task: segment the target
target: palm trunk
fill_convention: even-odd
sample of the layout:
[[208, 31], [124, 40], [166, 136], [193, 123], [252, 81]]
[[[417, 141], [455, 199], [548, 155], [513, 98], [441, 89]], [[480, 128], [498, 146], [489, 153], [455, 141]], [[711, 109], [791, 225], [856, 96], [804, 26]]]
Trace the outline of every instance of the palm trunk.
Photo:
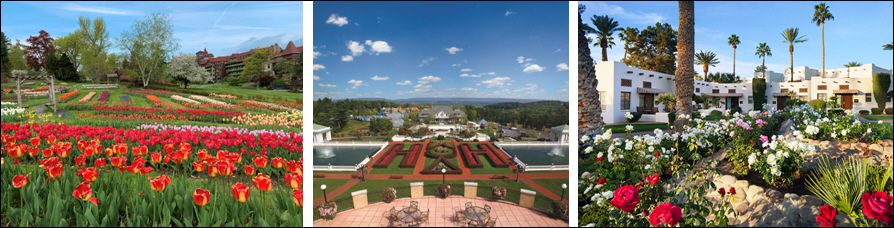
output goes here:
[[736, 75], [736, 67], [735, 69], [736, 63], [736, 48], [734, 45], [734, 62], [733, 75]]
[[607, 56], [607, 50], [608, 46], [607, 42], [608, 42], [607, 38], [602, 38], [600, 45], [602, 49], [602, 61], [604, 62], [608, 61]]
[[766, 79], [766, 70], [765, 63], [766, 55], [763, 55], [762, 66], [762, 77]]
[[790, 82], [794, 82], [794, 76], [793, 59], [793, 45], [790, 44], [790, 70], [791, 78]]
[[825, 53], [824, 36], [824, 23], [822, 23], [822, 30], [821, 34], [822, 38], [821, 37], [822, 41], [823, 54], [822, 52], [823, 58], [823, 62], [822, 78], [825, 79], [825, 70], [826, 72], [825, 63]]
[[581, 16], [579, 14], [578, 39], [578, 111], [579, 121], [578, 119], [579, 133], [582, 135], [599, 134], [603, 133], [604, 122], [601, 115], [602, 111], [599, 93], [597, 89], [598, 81], [595, 74], [594, 65], [587, 39], [586, 34], [583, 29]]
[[[691, 108], [690, 106], [693, 92], [694, 82], [693, 74], [694, 70], [694, 1], [679, 1], [679, 35], [677, 43], [677, 48], [679, 52], [677, 60], [677, 69], [675, 82], [677, 103], [676, 107], [678, 116], [691, 114]], [[683, 126], [687, 126], [690, 122], [686, 119], [681, 119], [678, 117], [670, 117], [678, 119], [675, 122], [675, 129], [679, 132], [683, 132]]]
[[705, 78], [708, 78], [709, 65], [707, 64], [706, 63], [703, 67]]

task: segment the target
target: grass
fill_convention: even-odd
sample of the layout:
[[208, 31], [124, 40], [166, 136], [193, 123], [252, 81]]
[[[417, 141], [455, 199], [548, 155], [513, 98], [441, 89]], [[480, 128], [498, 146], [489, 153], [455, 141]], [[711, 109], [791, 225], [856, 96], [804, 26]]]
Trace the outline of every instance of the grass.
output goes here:
[[478, 158], [484, 163], [484, 167], [476, 169], [470, 169], [472, 175], [504, 175], [515, 174], [510, 168], [497, 168], [488, 160], [487, 160], [485, 155], [478, 155]]
[[706, 116], [702, 118], [703, 120], [710, 121], [728, 120], [734, 118], [731, 116]]
[[[563, 189], [561, 187], [562, 184], [565, 184], [569, 186], [567, 177], [566, 179], [533, 179], [531, 180], [555, 194], [561, 196], [562, 194]], [[565, 192], [564, 199], [568, 200], [570, 194], [566, 188]]]
[[281, 98], [288, 102], [302, 104], [303, 94], [299, 93], [294, 93], [273, 91], [263, 90], [258, 90], [254, 88], [247, 88], [241, 87], [231, 86], [227, 84], [217, 84], [204, 88], [200, 88], [200, 85], [191, 86], [186, 89], [197, 91], [202, 91], [212, 93], [247, 96], [264, 96], [270, 98]]
[[322, 192], [320, 188], [323, 184], [327, 185], [327, 193], [334, 191], [345, 184], [351, 180], [347, 179], [326, 179], [314, 178], [313, 180], [314, 186], [313, 190], [313, 194], [315, 198], [322, 197]]
[[870, 115], [866, 116], [861, 116], [864, 118], [868, 120], [875, 120], [873, 121], [882, 120], [894, 120], [894, 116], [890, 115]]
[[[436, 160], [437, 159], [426, 158], [425, 166], [423, 167], [427, 167], [434, 163]], [[447, 159], [447, 161], [455, 165], [459, 166], [458, 159], [458, 157], [454, 157], [456, 158]]]
[[372, 170], [369, 174], [377, 174], [398, 175], [410, 175], [414, 174], [414, 168], [399, 168], [400, 164], [405, 156], [406, 155], [398, 155], [392, 162], [389, 167], [384, 169], [378, 168]]
[[362, 129], [369, 129], [370, 123], [371, 122], [366, 122], [352, 119], [348, 121], [348, 126], [337, 132], [334, 132], [334, 137], [338, 137], [357, 138], [352, 136], [351, 137], [350, 133], [355, 130]]
[[548, 174], [565, 173], [569, 173], [569, 171], [527, 171], [523, 174]]
[[[650, 124], [637, 124], [633, 123], [635, 124], [631, 124], [634, 128], [633, 132], [648, 131], [652, 131], [656, 129], [669, 129], [670, 125], [664, 123]], [[628, 125], [622, 124], [615, 125], [605, 126], [605, 130], [610, 130], [614, 133], [622, 133], [626, 132], [626, 126]]]

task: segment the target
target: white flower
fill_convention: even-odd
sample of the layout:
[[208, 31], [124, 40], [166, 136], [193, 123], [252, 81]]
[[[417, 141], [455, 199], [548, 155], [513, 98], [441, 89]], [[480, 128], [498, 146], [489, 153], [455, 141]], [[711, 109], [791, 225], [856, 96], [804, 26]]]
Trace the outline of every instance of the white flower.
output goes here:
[[777, 158], [775, 154], [769, 154], [766, 159], [767, 163], [772, 164], [770, 165], [775, 164], [776, 164]]
[[635, 128], [631, 125], [627, 125], [626, 127], [626, 131], [633, 131], [634, 129]]
[[841, 131], [841, 135], [844, 136], [848, 135], [849, 131], [850, 130], [845, 129]]
[[647, 170], [651, 168], [651, 165], [647, 165], [643, 168]]
[[633, 119], [634, 117], [630, 112], [626, 112], [625, 114], [625, 118], [628, 119]]
[[594, 223], [589, 224], [582, 227], [595, 227], [596, 224]]
[[749, 166], [752, 165], [756, 162], [756, 157], [755, 155], [757, 154], [751, 154], [748, 158], [748, 162]]
[[585, 143], [590, 140], [589, 136], [586, 135], [582, 137], [581, 140], [581, 141]]
[[650, 153], [654, 152], [655, 148], [654, 150], [654, 147], [650, 146], [648, 149], [648, 150]]
[[832, 133], [831, 136], [833, 139], [836, 138], [837, 138], [837, 134], [836, 133]]
[[881, 121], [878, 121], [878, 124], [883, 124], [883, 121], [879, 120]]
[[593, 151], [593, 147], [588, 147], [585, 149], [585, 153], [588, 154], [592, 152]]
[[593, 189], [593, 187], [591, 184], [585, 191], [583, 194], [587, 194], [589, 191]]
[[613, 197], [613, 192], [611, 191], [607, 191], [602, 193], [602, 196], [607, 199], [612, 199]]
[[870, 128], [867, 129], [867, 134], [872, 133], [872, 129]]

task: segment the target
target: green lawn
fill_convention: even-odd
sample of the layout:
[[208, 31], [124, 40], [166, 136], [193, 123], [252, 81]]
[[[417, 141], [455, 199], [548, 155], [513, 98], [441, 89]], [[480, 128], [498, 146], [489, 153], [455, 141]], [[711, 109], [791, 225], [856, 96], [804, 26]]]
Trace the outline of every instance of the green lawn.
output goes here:
[[204, 88], [200, 88], [200, 85], [197, 85], [188, 87], [189, 90], [209, 92], [210, 93], [216, 93], [233, 95], [250, 96], [264, 96], [270, 98], [282, 98], [286, 102], [302, 104], [303, 94], [299, 93], [279, 92], [275, 91], [261, 90], [257, 90], [253, 88], [236, 87], [225, 84], [219, 84], [211, 86]]
[[356, 120], [351, 119], [348, 123], [348, 126], [343, 129], [342, 130], [337, 132], [333, 132], [333, 137], [339, 137], [356, 138], [352, 136], [351, 137], [350, 133], [355, 130], [362, 129], [369, 129], [370, 123], [371, 122], [367, 122]]
[[338, 179], [314, 178], [313, 181], [314, 184], [313, 193], [315, 199], [318, 197], [322, 197], [322, 192], [320, 188], [323, 184], [327, 185], [327, 192], [331, 192], [346, 184], [346, 183], [350, 181], [349, 179]]
[[[532, 179], [532, 181], [556, 194], [556, 195], [561, 196], [562, 194], [563, 189], [561, 187], [562, 183], [568, 185], [568, 179], [566, 178], [564, 179]], [[565, 192], [564, 199], [568, 200], [570, 194], [566, 188]]]
[[389, 167], [385, 169], [377, 168], [373, 169], [369, 174], [376, 174], [397, 175], [411, 175], [415, 172], [413, 168], [401, 168], [399, 167], [405, 156], [406, 155], [398, 155], [392, 162]]
[[728, 120], [734, 118], [731, 116], [726, 116], [728, 117], [720, 116], [706, 116], [702, 118], [703, 120], [710, 121]]
[[894, 119], [894, 116], [890, 115], [869, 115], [867, 116], [861, 116], [864, 118], [868, 120], [875, 120], [873, 121], [882, 120], [890, 120]]
[[[668, 129], [671, 127], [667, 124], [662, 123], [654, 124], [637, 124], [633, 123], [635, 124], [631, 124], [634, 128], [633, 132], [648, 131], [652, 131], [656, 129]], [[605, 130], [607, 130], [611, 129], [612, 133], [622, 133], [626, 132], [626, 126], [628, 125], [622, 124], [618, 124], [620, 125], [615, 125], [605, 126]]]
[[[459, 166], [458, 159], [458, 157], [454, 157], [456, 158], [447, 159], [447, 161], [455, 165]], [[427, 167], [432, 164], [436, 161], [435, 159], [427, 158], [426, 159], [425, 166], [423, 167]]]
[[473, 175], [509, 175], [515, 173], [509, 168], [497, 168], [488, 160], [487, 160], [485, 155], [478, 155], [478, 157], [484, 164], [484, 168], [474, 169], [469, 169]]
[[522, 175], [527, 174], [547, 174], [564, 173], [569, 173], [569, 171], [527, 171]]

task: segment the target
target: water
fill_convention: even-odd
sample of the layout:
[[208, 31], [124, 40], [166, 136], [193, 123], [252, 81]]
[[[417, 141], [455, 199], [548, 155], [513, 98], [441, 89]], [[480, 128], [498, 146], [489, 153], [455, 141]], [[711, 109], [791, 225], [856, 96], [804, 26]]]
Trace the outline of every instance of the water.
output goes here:
[[521, 161], [528, 165], [569, 165], [570, 161], [568, 156], [569, 150], [569, 146], [504, 146], [503, 149], [512, 155], [516, 155]]
[[363, 161], [366, 157], [371, 155], [381, 148], [378, 146], [315, 146], [313, 150], [313, 166], [324, 166], [328, 165], [337, 166], [354, 166]]

